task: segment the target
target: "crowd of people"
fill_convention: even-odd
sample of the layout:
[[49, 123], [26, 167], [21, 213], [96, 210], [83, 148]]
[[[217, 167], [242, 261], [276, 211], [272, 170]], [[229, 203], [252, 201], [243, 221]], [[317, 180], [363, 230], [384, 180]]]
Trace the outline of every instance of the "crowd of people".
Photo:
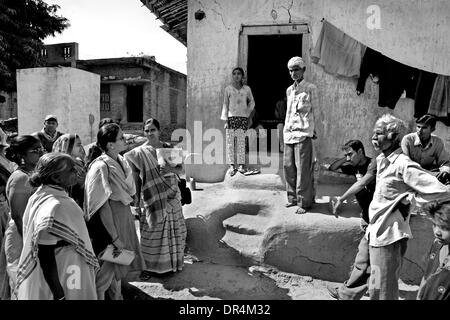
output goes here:
[[[86, 155], [79, 135], [57, 132], [58, 120], [54, 115], [45, 117], [44, 129], [33, 134], [14, 137], [8, 145], [5, 133], [0, 130], [0, 298], [5, 299], [122, 299], [121, 282], [132, 272], [139, 272], [142, 280], [148, 280], [152, 275], [182, 271], [187, 232], [183, 214], [181, 193], [178, 186], [183, 164], [173, 166], [159, 160], [158, 152], [173, 146], [160, 140], [160, 122], [152, 118], [145, 121], [143, 129], [144, 142], [130, 149], [119, 125], [109, 118], [100, 121], [96, 144], [90, 144]], [[330, 204], [335, 215], [339, 216], [344, 202], [354, 195], [361, 209], [361, 227], [364, 232], [349, 279], [340, 287], [330, 287], [329, 292], [336, 299], [360, 299], [367, 291], [371, 299], [399, 299], [398, 280], [408, 241], [412, 236], [410, 221], [412, 215], [425, 214], [431, 218], [435, 238], [418, 295], [418, 299], [448, 299], [450, 295], [450, 156], [440, 138], [432, 134], [436, 127], [436, 119], [428, 114], [417, 119], [417, 131], [408, 134], [405, 121], [386, 113], [375, 122], [371, 143], [379, 153], [375, 160], [368, 157], [360, 140], [350, 140], [343, 146], [345, 156], [331, 164], [329, 169], [356, 176], [357, 181], [340, 197], [332, 198]], [[315, 192], [313, 170], [313, 141], [316, 137], [314, 112], [319, 100], [317, 87], [304, 79], [306, 65], [301, 57], [292, 57], [287, 65], [293, 84], [286, 90], [286, 100], [279, 102], [286, 105], [282, 130], [284, 176], [286, 181], [287, 208], [296, 207], [295, 214], [305, 214], [314, 204]], [[229, 174], [249, 174], [245, 161], [245, 136], [255, 104], [250, 88], [243, 83], [244, 70], [236, 67], [233, 71], [233, 84], [227, 87], [221, 118], [226, 121]], [[115, 258], [126, 252], [131, 252], [133, 257], [129, 263], [119, 263], [104, 257], [110, 247]], [[135, 219], [139, 220], [140, 239], [136, 229]]]
[[[345, 201], [355, 195], [361, 210], [361, 227], [365, 234], [361, 240], [350, 277], [341, 287], [329, 287], [330, 295], [336, 299], [359, 299], [368, 291], [371, 299], [399, 299], [398, 283], [403, 257], [407, 249], [407, 241], [412, 238], [409, 222], [412, 214], [428, 214], [432, 220], [435, 242], [429, 256], [429, 263], [417, 297], [423, 299], [448, 299], [450, 288], [450, 258], [448, 250], [450, 239], [450, 157], [441, 138], [431, 134], [436, 129], [436, 118], [428, 114], [417, 119], [417, 131], [407, 134], [407, 127], [404, 121], [387, 113], [377, 120], [371, 141], [374, 149], [380, 153], [376, 159], [367, 158], [362, 141], [356, 140], [348, 141], [344, 146], [345, 156], [331, 164], [329, 169], [356, 176], [357, 180], [341, 197], [333, 197], [330, 201], [331, 210], [338, 216]], [[307, 66], [301, 57], [293, 57], [287, 62], [288, 71], [294, 83], [286, 89], [286, 98], [277, 105], [277, 118], [282, 112], [284, 123], [278, 126], [282, 143], [284, 174], [286, 182], [287, 202], [286, 207], [296, 207], [296, 214], [305, 214], [315, 202], [315, 192], [313, 170], [313, 140], [317, 138], [314, 115], [319, 100], [317, 87], [303, 78]], [[245, 139], [248, 117], [256, 105], [249, 87], [243, 84], [243, 70], [236, 67], [233, 71], [233, 84], [226, 88], [221, 120], [226, 120], [227, 140], [231, 177], [236, 171], [244, 173]], [[237, 140], [237, 170], [234, 157], [235, 136]]]
[[[144, 143], [130, 152], [120, 126], [111, 119], [107, 118], [100, 121], [96, 144], [89, 145], [87, 155], [78, 134], [65, 134], [57, 131], [58, 123], [56, 116], [48, 115], [44, 121], [44, 129], [33, 134], [17, 136], [7, 143], [5, 133], [0, 130], [0, 232], [0, 299], [38, 300], [44, 299], [65, 300], [122, 300], [121, 281], [135, 271], [145, 281], [153, 275], [182, 271], [187, 231], [183, 215], [178, 179], [183, 165], [172, 166], [157, 160], [156, 152], [160, 148], [171, 148], [169, 144], [160, 141], [160, 123], [155, 119], [147, 119], [143, 129]], [[131, 262], [124, 262], [119, 258], [125, 251], [132, 254]], [[106, 252], [111, 246], [113, 259], [107, 257]], [[135, 221], [139, 220], [140, 240]]]

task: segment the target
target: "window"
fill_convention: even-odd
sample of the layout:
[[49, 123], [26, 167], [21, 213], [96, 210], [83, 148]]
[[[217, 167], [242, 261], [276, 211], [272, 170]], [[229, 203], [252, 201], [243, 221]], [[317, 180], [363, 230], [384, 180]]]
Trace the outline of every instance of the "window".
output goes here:
[[108, 84], [101, 84], [100, 91], [100, 111], [110, 111], [110, 85]]
[[49, 57], [48, 56], [48, 53], [46, 48], [42, 48], [41, 51], [41, 56], [45, 58]]
[[72, 55], [72, 48], [70, 47], [64, 47], [63, 50], [63, 55], [64, 59], [69, 59]]

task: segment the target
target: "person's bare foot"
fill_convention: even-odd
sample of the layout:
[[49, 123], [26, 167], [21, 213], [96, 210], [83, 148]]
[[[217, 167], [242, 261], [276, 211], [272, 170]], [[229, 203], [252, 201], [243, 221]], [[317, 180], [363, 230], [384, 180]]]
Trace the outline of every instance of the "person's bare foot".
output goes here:
[[306, 209], [302, 208], [303, 207], [298, 207], [297, 211], [296, 209], [296, 214], [305, 214], [307, 212]]

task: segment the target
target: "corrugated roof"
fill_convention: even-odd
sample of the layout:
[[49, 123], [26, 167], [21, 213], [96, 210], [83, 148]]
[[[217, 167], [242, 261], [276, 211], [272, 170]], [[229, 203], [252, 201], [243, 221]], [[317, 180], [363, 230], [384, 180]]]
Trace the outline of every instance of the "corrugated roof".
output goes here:
[[187, 4], [187, 0], [140, 0], [164, 25], [160, 27], [170, 34], [186, 46], [187, 44], [187, 23], [188, 15]]

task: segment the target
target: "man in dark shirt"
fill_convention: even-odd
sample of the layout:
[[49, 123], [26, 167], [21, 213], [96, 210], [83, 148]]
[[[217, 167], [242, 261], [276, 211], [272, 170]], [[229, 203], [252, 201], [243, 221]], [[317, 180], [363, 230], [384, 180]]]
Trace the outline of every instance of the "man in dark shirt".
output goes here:
[[[332, 206], [333, 211], [337, 218], [342, 202], [352, 196], [355, 196], [362, 210], [361, 215], [361, 227], [364, 232], [369, 222], [369, 206], [372, 200], [375, 189], [376, 175], [377, 168], [375, 159], [373, 160], [365, 155], [364, 148], [362, 142], [358, 140], [350, 140], [344, 146], [345, 156], [332, 164], [329, 169], [333, 171], [340, 171], [347, 174], [351, 174], [356, 176], [357, 180], [341, 197], [336, 197], [330, 201]], [[327, 287], [328, 291], [333, 298], [343, 300], [358, 300], [364, 295], [367, 290], [367, 282], [370, 276], [369, 268], [370, 264], [369, 255], [369, 247], [367, 239], [363, 236], [358, 247], [358, 252], [356, 256], [350, 277], [344, 284], [339, 287]]]
[[333, 205], [333, 210], [337, 216], [340, 207], [344, 200], [348, 199], [349, 197], [354, 196], [362, 210], [361, 217], [367, 225], [369, 221], [368, 214], [369, 205], [372, 200], [375, 188], [376, 166], [376, 162], [365, 155], [364, 147], [361, 141], [357, 140], [350, 140], [343, 147], [345, 153], [344, 157], [336, 161], [330, 166], [329, 170], [334, 171], [339, 171], [343, 173], [356, 176], [357, 182], [350, 187], [341, 197], [334, 198]]

